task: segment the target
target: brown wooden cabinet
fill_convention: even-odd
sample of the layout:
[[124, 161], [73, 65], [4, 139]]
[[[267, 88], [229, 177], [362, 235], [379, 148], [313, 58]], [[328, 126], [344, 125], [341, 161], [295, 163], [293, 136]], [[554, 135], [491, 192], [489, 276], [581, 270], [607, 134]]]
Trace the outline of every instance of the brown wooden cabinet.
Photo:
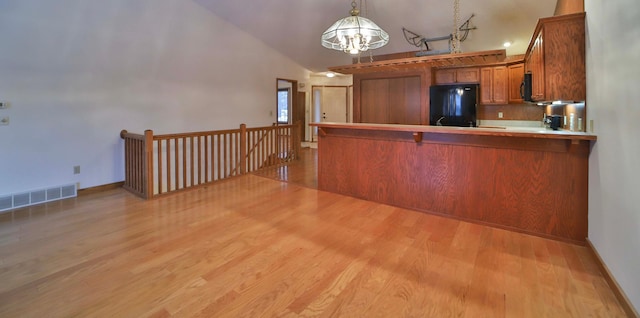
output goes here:
[[508, 65], [508, 79], [509, 83], [508, 88], [508, 103], [513, 104], [524, 103], [521, 93], [521, 84], [523, 83], [524, 73], [524, 63], [517, 63], [519, 64]]
[[417, 125], [421, 124], [421, 81], [419, 76], [407, 76], [409, 77], [387, 78], [365, 79], [360, 80], [360, 118], [359, 122], [366, 123], [399, 124], [412, 124]]
[[540, 19], [534, 33], [533, 39], [535, 39], [530, 45], [525, 56], [525, 72], [532, 73], [532, 100], [577, 100], [581, 101], [586, 99], [585, 45], [585, 12], [581, 13], [571, 14]]
[[526, 64], [527, 72], [532, 74], [532, 100], [545, 100], [545, 75], [544, 58], [543, 35], [540, 31], [536, 36], [530, 51], [526, 54]]
[[487, 105], [503, 105], [508, 103], [508, 70], [506, 66], [496, 66], [494, 67], [484, 67], [480, 69], [480, 103]]
[[458, 68], [436, 69], [434, 79], [435, 84], [444, 84], [467, 83], [477, 83], [479, 80], [479, 69], [476, 67], [466, 67], [462, 68]]

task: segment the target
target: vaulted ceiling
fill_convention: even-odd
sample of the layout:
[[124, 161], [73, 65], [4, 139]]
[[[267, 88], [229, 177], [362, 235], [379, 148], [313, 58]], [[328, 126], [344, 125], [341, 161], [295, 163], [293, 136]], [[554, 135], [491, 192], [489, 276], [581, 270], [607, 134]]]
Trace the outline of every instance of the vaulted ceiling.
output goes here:
[[[326, 71], [327, 67], [350, 64], [352, 56], [342, 52], [326, 49], [320, 45], [320, 35], [336, 21], [349, 15], [352, 0], [194, 0], [216, 15], [243, 30], [306, 68], [316, 72]], [[466, 41], [462, 43], [463, 52], [469, 52], [502, 49], [504, 41], [511, 41], [513, 45], [507, 49], [507, 55], [523, 54], [526, 49], [538, 19], [542, 17], [553, 16], [556, 0], [460, 0], [460, 18], [461, 22], [474, 15], [470, 24], [478, 28], [470, 32]], [[390, 34], [390, 43], [384, 47], [373, 51], [374, 55], [412, 51], [419, 50], [407, 42], [402, 31], [403, 27], [427, 38], [449, 35], [454, 27], [454, 0], [365, 0], [357, 0], [358, 5], [362, 4], [361, 15], [370, 19]], [[435, 44], [446, 46], [446, 41]]]

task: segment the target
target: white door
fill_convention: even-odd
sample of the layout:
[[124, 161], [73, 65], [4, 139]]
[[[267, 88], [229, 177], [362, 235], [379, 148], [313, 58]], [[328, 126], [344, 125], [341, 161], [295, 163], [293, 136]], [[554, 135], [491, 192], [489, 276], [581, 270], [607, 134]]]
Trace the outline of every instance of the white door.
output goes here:
[[[313, 122], [333, 122], [344, 123], [348, 122], [349, 86], [324, 86], [322, 87], [313, 87]], [[312, 139], [313, 141], [317, 140], [317, 128], [314, 127], [312, 134]]]

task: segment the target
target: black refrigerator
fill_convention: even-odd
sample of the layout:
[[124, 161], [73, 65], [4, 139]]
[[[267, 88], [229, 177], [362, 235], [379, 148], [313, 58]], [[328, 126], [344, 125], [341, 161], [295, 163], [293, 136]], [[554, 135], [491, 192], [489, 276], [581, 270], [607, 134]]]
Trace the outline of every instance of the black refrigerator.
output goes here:
[[457, 84], [455, 85], [435, 85], [430, 87], [430, 125], [447, 126], [476, 127], [476, 120], [478, 97], [478, 84]]

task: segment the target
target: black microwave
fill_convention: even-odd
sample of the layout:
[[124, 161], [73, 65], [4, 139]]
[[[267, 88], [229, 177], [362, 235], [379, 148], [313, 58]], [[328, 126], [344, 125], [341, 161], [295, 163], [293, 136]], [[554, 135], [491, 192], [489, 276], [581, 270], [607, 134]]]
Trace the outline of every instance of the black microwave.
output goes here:
[[524, 76], [523, 82], [521, 83], [520, 90], [520, 94], [522, 99], [527, 102], [533, 102], [532, 97], [532, 74], [530, 73], [525, 73]]

